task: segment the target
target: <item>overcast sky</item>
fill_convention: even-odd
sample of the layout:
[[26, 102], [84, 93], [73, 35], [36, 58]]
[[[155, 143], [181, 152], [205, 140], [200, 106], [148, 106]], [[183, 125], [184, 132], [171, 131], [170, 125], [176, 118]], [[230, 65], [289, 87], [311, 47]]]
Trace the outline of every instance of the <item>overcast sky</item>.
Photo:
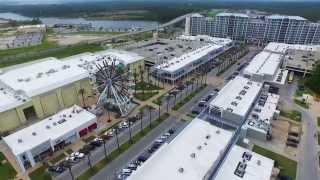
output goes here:
[[[57, 3], [76, 2], [83, 2], [102, 1], [162, 1], [160, 0], [0, 0], [0, 5], [9, 3], [10, 4], [46, 4]], [[254, 1], [271, 1], [269, 0], [211, 0], [214, 1]], [[193, 1], [208, 1], [210, 0], [177, 0], [183, 2], [184, 1], [188, 2]], [[270, 0], [273, 1], [302, 1], [300, 2], [307, 1], [305, 0]], [[307, 0], [308, 1], [319, 1], [320, 3], [320, 0]]]

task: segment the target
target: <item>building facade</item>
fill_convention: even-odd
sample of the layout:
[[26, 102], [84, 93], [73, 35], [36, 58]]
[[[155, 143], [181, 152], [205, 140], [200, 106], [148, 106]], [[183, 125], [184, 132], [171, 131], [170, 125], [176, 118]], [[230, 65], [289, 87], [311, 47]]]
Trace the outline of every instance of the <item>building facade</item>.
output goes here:
[[320, 44], [320, 23], [312, 23], [303, 17], [295, 16], [272, 15], [268, 16], [261, 16], [255, 15], [255, 16], [238, 13], [219, 13], [213, 18], [208, 18], [197, 14], [187, 17], [185, 34], [190, 35], [208, 35], [216, 37], [228, 37], [234, 40], [236, 40], [259, 43], [278, 42], [293, 44]]

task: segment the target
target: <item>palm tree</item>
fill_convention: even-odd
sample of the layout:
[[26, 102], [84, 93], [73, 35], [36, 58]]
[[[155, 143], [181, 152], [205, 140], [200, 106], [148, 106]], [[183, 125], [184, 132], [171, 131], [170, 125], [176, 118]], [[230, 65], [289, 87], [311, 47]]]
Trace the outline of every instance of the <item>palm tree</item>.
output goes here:
[[108, 139], [107, 135], [103, 134], [101, 137], [103, 141], [103, 142], [104, 149], [105, 157], [109, 157], [108, 156], [106, 145], [106, 140]]
[[128, 120], [129, 129], [128, 127], [129, 131], [129, 142], [132, 143], [132, 139], [131, 126], [131, 121]]
[[149, 86], [150, 84], [150, 68], [148, 66], [147, 71], [147, 79]]
[[72, 164], [68, 161], [63, 161], [62, 164], [62, 166], [68, 169], [72, 180], [74, 180], [74, 176], [72, 172]]
[[169, 103], [170, 97], [169, 94], [166, 98], [167, 112], [168, 114], [169, 108]]
[[142, 87], [142, 93], [145, 94], [144, 79], [144, 71], [141, 65], [139, 65], [139, 69], [140, 79], [140, 83], [142, 84], [141, 89]]
[[118, 135], [119, 131], [118, 133], [118, 128], [115, 128], [116, 141], [117, 145], [117, 147], [118, 151], [120, 147]]
[[150, 106], [148, 106], [149, 116], [149, 124], [150, 130], [152, 128], [151, 115], [152, 107]]
[[161, 112], [161, 108], [162, 102], [160, 101], [158, 105], [158, 116], [160, 117], [158, 117], [160, 120]]
[[137, 77], [138, 75], [135, 68], [133, 74], [135, 86], [134, 87], [134, 91], [136, 94], [137, 81]]
[[143, 119], [144, 111], [141, 107], [141, 109], [139, 109], [139, 113], [140, 123], [140, 132], [144, 133], [143, 132]]
[[82, 89], [79, 89], [78, 94], [80, 94], [82, 99], [82, 104], [85, 108], [86, 106], [84, 95], [86, 92], [84, 88], [80, 88]]
[[93, 167], [92, 168], [91, 157], [91, 151], [89, 145], [84, 145], [83, 149], [82, 147], [82, 152], [87, 156], [88, 164], [91, 170]]

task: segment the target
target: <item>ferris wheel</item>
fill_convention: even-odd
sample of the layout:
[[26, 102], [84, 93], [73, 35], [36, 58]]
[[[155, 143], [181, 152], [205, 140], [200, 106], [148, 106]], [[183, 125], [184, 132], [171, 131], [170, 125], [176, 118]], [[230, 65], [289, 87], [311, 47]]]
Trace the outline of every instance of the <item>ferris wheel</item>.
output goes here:
[[125, 68], [123, 64], [120, 63], [116, 64], [117, 60], [112, 60], [105, 60], [100, 64], [96, 65], [97, 69], [95, 73], [95, 83], [96, 89], [99, 93], [99, 97], [97, 103], [98, 106], [110, 105], [118, 108], [122, 116], [128, 113], [129, 104], [130, 104], [132, 96], [132, 92], [131, 87], [132, 82], [129, 77], [129, 71]]

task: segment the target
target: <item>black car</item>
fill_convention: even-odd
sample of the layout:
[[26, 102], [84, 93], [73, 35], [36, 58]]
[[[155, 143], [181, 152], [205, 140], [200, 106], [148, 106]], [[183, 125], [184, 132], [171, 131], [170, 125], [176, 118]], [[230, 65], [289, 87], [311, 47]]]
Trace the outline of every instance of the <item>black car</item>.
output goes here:
[[172, 128], [168, 130], [168, 133], [173, 134], [175, 133], [175, 130]]
[[99, 141], [92, 141], [91, 140], [90, 145], [98, 147], [100, 147], [103, 143]]
[[50, 166], [48, 169], [49, 171], [59, 173], [61, 173], [66, 169], [62, 166]]

